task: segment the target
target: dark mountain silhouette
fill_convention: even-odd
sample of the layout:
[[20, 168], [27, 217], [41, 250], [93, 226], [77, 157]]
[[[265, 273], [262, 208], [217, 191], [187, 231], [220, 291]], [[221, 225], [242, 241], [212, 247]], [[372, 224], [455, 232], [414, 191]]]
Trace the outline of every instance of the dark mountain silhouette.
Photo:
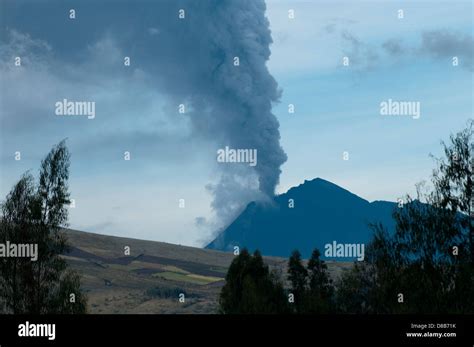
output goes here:
[[[395, 224], [392, 218], [392, 211], [397, 206], [394, 202], [380, 201], [375, 201], [371, 203], [356, 195], [326, 180], [316, 178], [291, 189], [287, 192], [274, 198], [271, 203], [249, 203], [243, 212], [205, 248], [226, 251], [233, 250], [233, 246], [246, 247], [251, 251], [258, 249], [265, 255], [288, 257], [293, 249], [298, 249], [305, 258], [309, 257], [313, 248], [318, 247], [324, 257], [324, 245], [330, 243], [367, 243], [372, 235], [372, 231], [368, 224], [381, 222], [392, 230]], [[294, 208], [289, 208], [289, 199], [294, 199]]]

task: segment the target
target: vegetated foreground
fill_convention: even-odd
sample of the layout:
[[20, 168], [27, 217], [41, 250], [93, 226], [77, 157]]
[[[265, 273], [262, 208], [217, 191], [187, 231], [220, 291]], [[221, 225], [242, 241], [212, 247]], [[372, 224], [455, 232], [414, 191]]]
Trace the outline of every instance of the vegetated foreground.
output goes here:
[[[69, 264], [82, 275], [82, 286], [88, 298], [88, 312], [94, 314], [181, 314], [208, 314], [217, 313], [219, 293], [225, 282], [225, 274], [235, 255], [230, 253], [158, 242], [102, 235], [72, 230], [65, 230], [72, 250], [66, 257]], [[278, 272], [286, 280], [287, 258], [265, 257], [264, 259], [271, 269]], [[327, 262], [330, 273], [333, 278], [339, 277], [341, 273], [351, 267], [352, 263], [342, 262]], [[184, 303], [179, 301], [181, 292], [184, 294]], [[130, 248], [130, 255], [125, 255], [126, 247]]]

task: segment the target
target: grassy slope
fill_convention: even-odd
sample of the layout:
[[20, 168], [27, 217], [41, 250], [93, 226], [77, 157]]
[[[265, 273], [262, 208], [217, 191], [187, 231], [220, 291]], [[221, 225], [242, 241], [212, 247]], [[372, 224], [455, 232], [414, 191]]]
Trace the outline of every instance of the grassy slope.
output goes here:
[[[89, 313], [216, 313], [217, 309], [219, 292], [224, 283], [225, 273], [233, 258], [233, 254], [216, 251], [159, 242], [101, 235], [71, 230], [66, 230], [72, 250], [66, 258], [73, 268], [81, 273], [83, 287], [89, 298]], [[265, 257], [265, 261], [273, 269], [284, 274], [286, 270], [286, 258]], [[331, 275], [337, 276], [351, 264], [345, 263], [334, 263], [328, 262]], [[176, 293], [186, 292], [185, 303], [180, 303]], [[130, 255], [125, 257], [124, 250], [126, 246], [130, 247]]]

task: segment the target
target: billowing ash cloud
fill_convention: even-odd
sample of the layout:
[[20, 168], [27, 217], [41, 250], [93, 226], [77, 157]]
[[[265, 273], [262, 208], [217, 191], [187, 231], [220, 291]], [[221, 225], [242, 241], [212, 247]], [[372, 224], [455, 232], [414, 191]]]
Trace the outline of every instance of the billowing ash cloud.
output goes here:
[[457, 55], [460, 59], [460, 65], [470, 70], [473, 70], [474, 46], [474, 41], [472, 36], [453, 32], [446, 30], [435, 30], [423, 32], [422, 37], [421, 51], [436, 58], [443, 59], [449, 59]]
[[[44, 84], [52, 89], [53, 100], [62, 99], [63, 95], [80, 95], [85, 86], [100, 95], [106, 95], [106, 101], [114, 98], [108, 83], [121, 87], [118, 100], [107, 103], [117, 109], [117, 118], [105, 120], [104, 113], [96, 118], [94, 125], [104, 120], [127, 133], [133, 131], [125, 126], [130, 122], [134, 131], [140, 131], [136, 142], [147, 143], [147, 151], [173, 152], [187, 151], [177, 156], [188, 157], [189, 153], [196, 153], [196, 157], [203, 158], [203, 153], [215, 159], [219, 148], [257, 149], [257, 165], [219, 163], [215, 160], [216, 174], [207, 188], [214, 197], [212, 206], [221, 225], [231, 220], [248, 201], [273, 196], [279, 178], [281, 165], [286, 161], [286, 156], [280, 145], [279, 123], [271, 111], [272, 103], [277, 102], [280, 96], [277, 84], [266, 67], [270, 54], [272, 40], [263, 0], [185, 0], [135, 1], [86, 1], [77, 8], [77, 19], [68, 19], [68, 10], [62, 6], [63, 0], [50, 0], [41, 4], [8, 2], [10, 16], [0, 33], [6, 38], [5, 28], [10, 26], [21, 32], [34, 32], [33, 38], [51, 43], [53, 59], [44, 59], [56, 80]], [[166, 134], [166, 129], [159, 128], [165, 116], [166, 124], [176, 121], [177, 131], [168, 135], [173, 137], [170, 147], [162, 144], [156, 135], [157, 145], [152, 144], [153, 133]], [[162, 110], [166, 116], [156, 112], [156, 122], [150, 121], [142, 104], [153, 104], [153, 100], [144, 100], [148, 97], [160, 97], [156, 104], [169, 103]], [[12, 18], [49, 17], [53, 19], [40, 25]], [[133, 141], [115, 133], [113, 143], [103, 133], [104, 142], [114, 147], [118, 138], [125, 144]], [[64, 80], [76, 88], [67, 91], [55, 82]], [[187, 112], [183, 115], [178, 113], [178, 104], [184, 104]], [[8, 58], [24, 52], [14, 47]], [[124, 56], [131, 58], [130, 66], [124, 67]], [[188, 178], [201, 175], [189, 169]], [[182, 129], [182, 138], [175, 139], [175, 133]], [[239, 59], [239, 66], [234, 66], [234, 57]], [[105, 101], [97, 105], [103, 112]], [[180, 19], [180, 10], [184, 10], [184, 19]], [[187, 146], [188, 142], [205, 146]], [[26, 68], [30, 57], [24, 56]], [[141, 132], [148, 132], [150, 136], [142, 137]], [[45, 109], [53, 102], [48, 99]], [[140, 124], [149, 124], [144, 130]], [[165, 161], [155, 165], [168, 165]], [[182, 140], [185, 144], [173, 145]], [[82, 97], [92, 98], [90, 93]], [[29, 37], [21, 36], [23, 42]]]
[[[264, 196], [273, 196], [281, 172], [280, 167], [287, 158], [280, 144], [279, 123], [271, 111], [272, 103], [278, 101], [280, 93], [276, 82], [267, 69], [266, 63], [270, 56], [270, 45], [272, 41], [268, 20], [265, 16], [265, 3], [261, 0], [226, 0], [196, 1], [180, 1], [177, 5], [165, 2], [163, 11], [159, 11], [153, 25], [157, 27], [156, 45], [146, 70], [150, 70], [159, 84], [159, 88], [167, 92], [176, 105], [183, 103], [195, 134], [213, 140], [217, 149], [226, 147], [258, 150], [258, 163], [254, 168], [244, 164], [219, 164], [222, 180], [209, 188], [215, 195], [214, 209], [221, 210], [221, 217], [231, 214], [240, 205], [236, 201], [226, 204], [230, 195], [247, 201], [256, 187]], [[179, 8], [184, 10], [185, 19], [178, 19]], [[240, 66], [234, 66], [236, 56]]]

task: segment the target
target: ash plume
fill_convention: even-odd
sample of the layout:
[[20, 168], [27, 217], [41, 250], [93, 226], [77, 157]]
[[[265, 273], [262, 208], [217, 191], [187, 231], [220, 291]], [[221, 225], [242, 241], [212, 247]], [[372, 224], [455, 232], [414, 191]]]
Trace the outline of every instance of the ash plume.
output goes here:
[[[239, 206], [233, 198], [232, 204], [226, 205], [226, 196], [242, 197], [242, 204], [254, 197], [273, 197], [281, 172], [280, 168], [287, 158], [280, 144], [279, 122], [272, 112], [272, 103], [279, 101], [280, 93], [276, 82], [269, 72], [266, 65], [270, 55], [271, 34], [265, 12], [266, 7], [263, 0], [222, 0], [194, 1], [161, 4], [160, 6], [173, 7], [176, 18], [169, 18], [169, 8], [158, 12], [156, 43], [156, 61], [150, 67], [161, 86], [177, 103], [184, 102], [194, 135], [213, 140], [217, 149], [224, 147], [258, 149], [258, 165], [251, 168], [244, 164], [218, 165], [221, 175], [220, 181], [208, 187], [215, 198], [213, 206], [220, 219], [232, 218]], [[186, 18], [178, 19], [178, 10], [183, 9]], [[236, 56], [240, 66], [234, 66]]]

